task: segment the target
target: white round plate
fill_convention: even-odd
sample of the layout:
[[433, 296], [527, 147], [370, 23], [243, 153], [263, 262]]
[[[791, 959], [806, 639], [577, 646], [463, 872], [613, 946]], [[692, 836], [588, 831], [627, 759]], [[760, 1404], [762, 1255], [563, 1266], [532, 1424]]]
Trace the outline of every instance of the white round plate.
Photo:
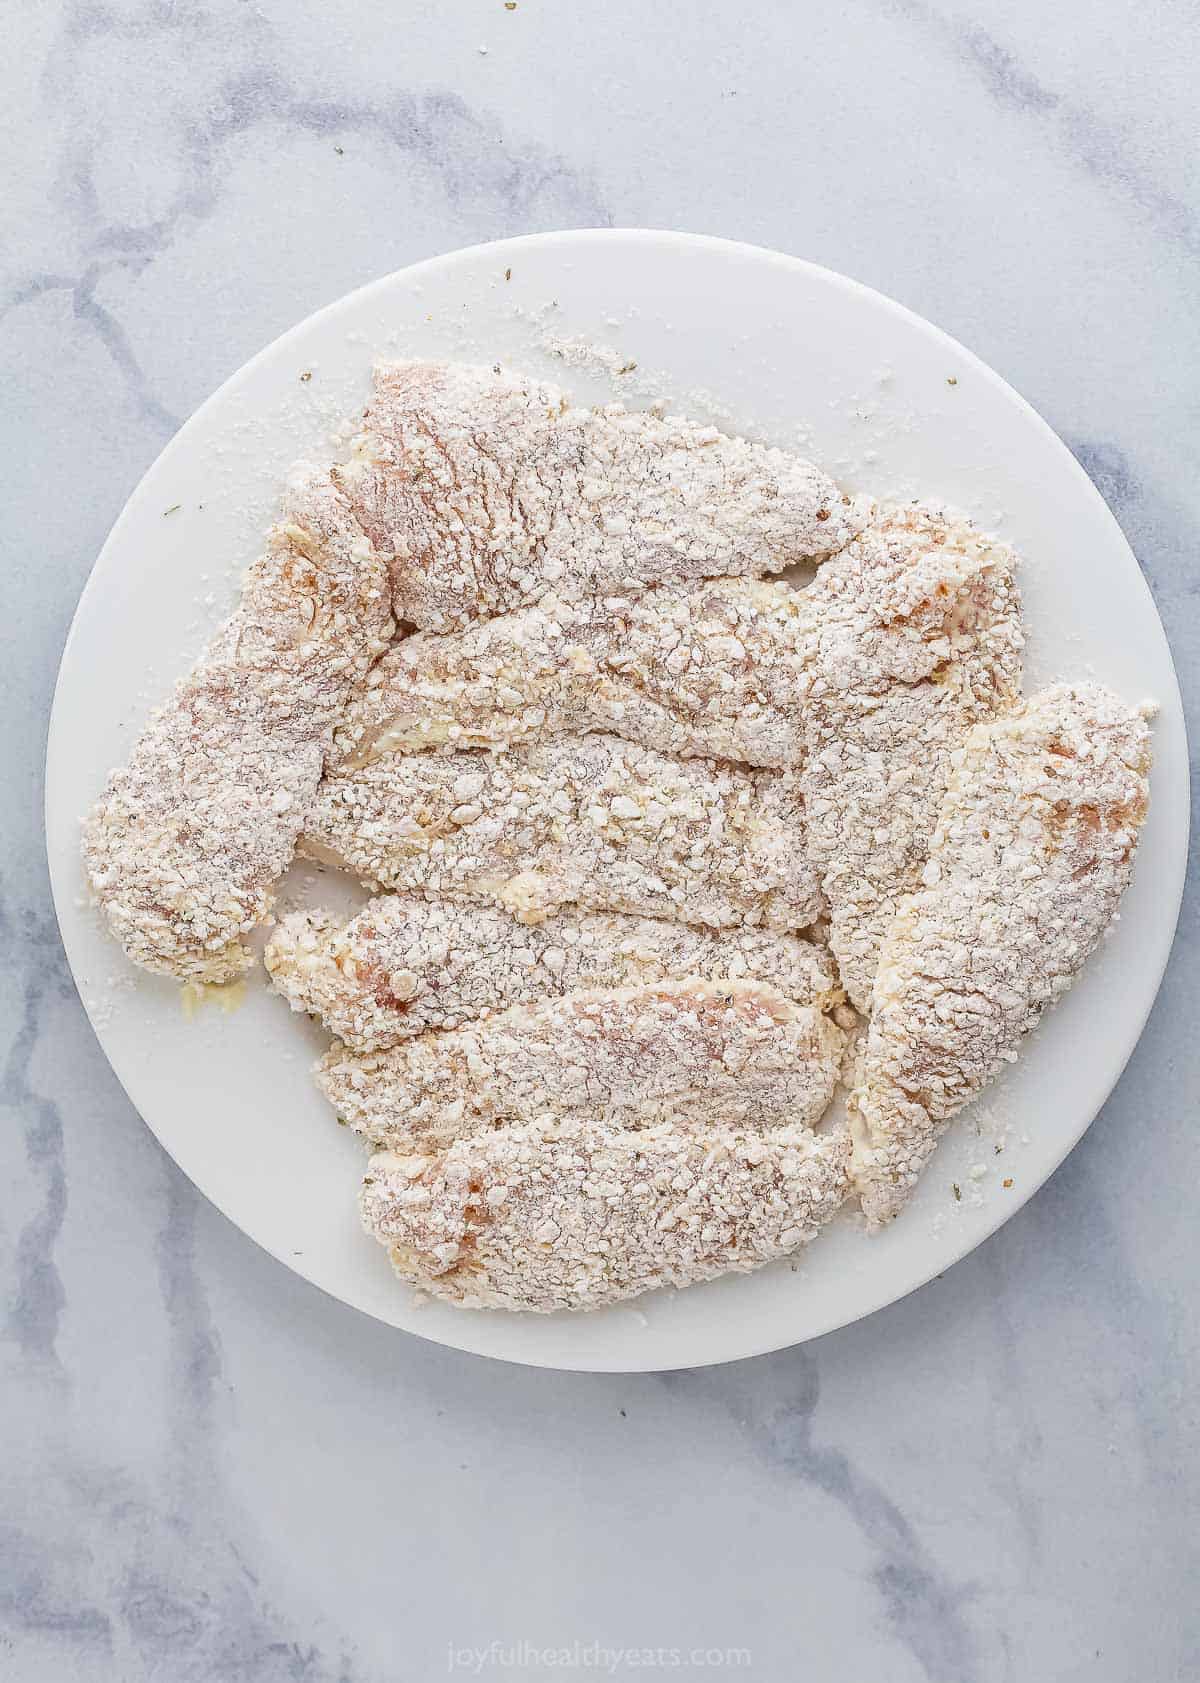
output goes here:
[[[1018, 1209], [1059, 1163], [1103, 1103], [1137, 1040], [1161, 979], [1179, 907], [1187, 842], [1186, 742], [1179, 693], [1163, 629], [1134, 557], [1097, 491], [1053, 432], [996, 374], [927, 322], [859, 284], [794, 258], [719, 240], [644, 231], [580, 231], [512, 240], [428, 261], [355, 292], [294, 328], [234, 375], [175, 436], [130, 498], [90, 576], [63, 653], [46, 765], [48, 846], [57, 910], [70, 963], [99, 1040], [133, 1102], [182, 1169], [231, 1220], [290, 1268], [342, 1300], [398, 1327], [468, 1350], [532, 1364], [590, 1370], [668, 1369], [740, 1358], [812, 1338], [894, 1301], [962, 1257]], [[796, 1263], [583, 1315], [511, 1315], [418, 1304], [358, 1224], [354, 1200], [363, 1153], [333, 1122], [308, 1073], [323, 1037], [268, 990], [260, 970], [236, 1012], [207, 1003], [188, 1018], [177, 985], [132, 970], [87, 905], [78, 857], [78, 820], [154, 705], [189, 664], [234, 598], [238, 574], [255, 556], [283, 475], [296, 458], [330, 456], [332, 428], [362, 405], [373, 360], [391, 355], [500, 361], [553, 378], [585, 402], [622, 394], [633, 407], [663, 395], [680, 411], [809, 453], [851, 488], [946, 499], [1018, 546], [1030, 633], [1026, 689], [1056, 677], [1098, 677], [1132, 700], [1158, 700], [1153, 799], [1134, 882], [1116, 931], [998, 1089], [966, 1113], [940, 1148], [913, 1203], [889, 1232], [868, 1240], [851, 1217], [841, 1218]], [[290, 880], [289, 898], [315, 892]]]

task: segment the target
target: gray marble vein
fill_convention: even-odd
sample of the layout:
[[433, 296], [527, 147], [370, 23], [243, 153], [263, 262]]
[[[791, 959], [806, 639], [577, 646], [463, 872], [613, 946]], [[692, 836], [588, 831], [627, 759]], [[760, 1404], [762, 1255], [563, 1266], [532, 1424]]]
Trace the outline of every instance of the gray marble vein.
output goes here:
[[648, 1666], [538, 1668], [513, 1645], [744, 1650], [724, 1668], [779, 1683], [1007, 1683], [1192, 1679], [1199, 1675], [1200, 1349], [1196, 1310], [1198, 900], [1190, 892], [1167, 982], [1136, 1055], [1102, 1115], [1050, 1184], [985, 1247], [894, 1309], [807, 1347], [725, 1369], [629, 1378], [540, 1374], [472, 1359], [386, 1331], [310, 1290], [227, 1225], [168, 1163], [115, 1084], [75, 999], [50, 912], [38, 816], [46, 718], [63, 635], [93, 555], [137, 478], [186, 414], [246, 357], [317, 305], [405, 262], [483, 239], [559, 226], [645, 224], [718, 232], [796, 251], [863, 278], [946, 325], [1012, 379], [1066, 437], [1129, 533], [1167, 623], [1189, 703], [1200, 671], [1200, 497], [1193, 465], [1200, 333], [1194, 301], [1200, 224], [1194, 125], [1195, 17], [1171, 0], [1045, 7], [1030, 0], [853, 0], [839, 9], [694, 0], [437, 4], [437, 0], [53, 0], [12, 8], [0, 114], [10, 171], [0, 210], [0, 342], [8, 609], [2, 620], [7, 765], [2, 809], [0, 1131], [0, 1676], [26, 1682], [390, 1683], [446, 1675], [650, 1675]]
[[928, 5], [922, 0], [887, 0], [905, 17], [941, 39], [952, 61], [967, 69], [990, 99], [1026, 117], [1042, 120], [1052, 141], [1074, 165], [1124, 196], [1179, 250], [1200, 253], [1200, 221], [1193, 206], [1167, 190], [1154, 171], [1127, 148], [1104, 115], [1095, 105], [1083, 105], [1047, 84], [1013, 46], [1007, 45], [978, 20]]

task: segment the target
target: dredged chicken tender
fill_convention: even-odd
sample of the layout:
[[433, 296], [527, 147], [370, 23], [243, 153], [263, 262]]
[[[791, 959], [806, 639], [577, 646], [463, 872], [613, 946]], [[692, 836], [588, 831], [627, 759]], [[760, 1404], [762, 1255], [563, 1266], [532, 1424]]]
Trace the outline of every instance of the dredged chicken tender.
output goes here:
[[248, 572], [239, 605], [190, 674], [146, 726], [125, 767], [112, 773], [104, 794], [83, 823], [83, 855], [89, 881], [114, 935], [134, 962], [154, 972], [207, 982], [229, 981], [253, 962], [243, 939], [270, 911], [274, 884], [287, 867], [346, 700], [393, 632], [386, 569], [326, 476], [300, 469], [291, 481], [284, 521], [271, 530], [265, 555]]
[[688, 980], [613, 990], [591, 990], [515, 1007], [461, 1030], [427, 1034], [383, 1052], [358, 1055], [337, 1044], [318, 1066], [318, 1083], [341, 1120], [374, 1143], [401, 1150], [441, 1147], [490, 1123], [584, 1114], [594, 1120], [617, 1119], [631, 1127], [670, 1119], [677, 1126], [697, 1125], [719, 1116], [725, 1124], [769, 1128], [788, 1123], [810, 1127], [825, 1112], [837, 1079], [846, 1037], [816, 1007], [798, 1004], [762, 983]]
[[353, 460], [333, 471], [379, 551], [392, 553], [396, 616], [421, 628], [442, 631], [535, 602], [551, 590], [566, 600], [727, 575], [761, 575], [834, 553], [860, 528], [869, 510], [844, 497], [826, 474], [805, 460], [678, 417], [627, 411], [619, 403], [595, 409], [572, 407], [558, 388], [528, 376], [486, 367], [426, 362], [381, 364]]
[[664, 1124], [637, 1132], [589, 1119], [507, 1126], [459, 1141], [442, 1153], [379, 1153], [370, 1160], [359, 1199], [364, 1226], [387, 1250], [398, 1275], [427, 1293], [461, 1306], [544, 1312], [598, 1307], [667, 1285], [686, 1286], [732, 1272], [746, 1272], [794, 1254], [832, 1218], [846, 1196], [849, 1144], [845, 1129], [820, 1134], [798, 1127], [783, 1128], [770, 1138], [713, 1123], [692, 1134]]
[[843, 998], [823, 947], [800, 936], [743, 929], [713, 931], [664, 920], [614, 913], [563, 912], [537, 925], [522, 924], [500, 907], [426, 900], [416, 895], [381, 895], [344, 926], [326, 912], [297, 912], [283, 919], [267, 947], [264, 959], [273, 984], [295, 1010], [318, 1015], [333, 1033], [355, 1051], [378, 1051], [431, 1029], [453, 1029], [507, 1007], [589, 988], [611, 988], [688, 977], [762, 981], [796, 1001], [831, 1010]]
[[792, 776], [676, 759], [603, 734], [563, 737], [498, 755], [476, 752], [385, 756], [348, 775], [326, 777], [313, 802], [301, 848], [309, 857], [333, 863], [389, 888], [497, 902], [532, 924], [568, 905], [670, 918], [720, 929], [744, 925], [791, 931], [811, 924], [821, 911], [821, 894], [805, 849], [803, 808]]
[[798, 763], [802, 752], [801, 700], [808, 619], [804, 594], [779, 582], [722, 578], [698, 585], [661, 587], [641, 596], [609, 596], [573, 602], [552, 598], [450, 634], [418, 633], [397, 643], [378, 664], [337, 732], [335, 766], [353, 770], [384, 754], [444, 747], [501, 747], [559, 734], [602, 730], [663, 752], [728, 759], [763, 767], [785, 768]]
[[999, 721], [977, 727], [957, 753], [920, 890], [903, 900], [883, 947], [870, 1024], [851, 1096], [856, 1172], [865, 1213], [876, 1224], [900, 1209], [950, 1119], [1016, 1056], [1020, 1040], [1068, 988], [1113, 919], [1131, 875], [1138, 834], [1147, 810], [1151, 747], [1145, 715], [1096, 684], [1053, 685]]
[[951, 754], [972, 727], [1015, 703], [1019, 692], [1023, 635], [1011, 550], [935, 510], [911, 506], [889, 509], [839, 556], [822, 567], [804, 595], [811, 626], [802, 717], [806, 753], [800, 779], [805, 804], [808, 852], [829, 903], [830, 941], [848, 997], [861, 1012], [868, 1012], [879, 953], [901, 896], [918, 886], [949, 774]]

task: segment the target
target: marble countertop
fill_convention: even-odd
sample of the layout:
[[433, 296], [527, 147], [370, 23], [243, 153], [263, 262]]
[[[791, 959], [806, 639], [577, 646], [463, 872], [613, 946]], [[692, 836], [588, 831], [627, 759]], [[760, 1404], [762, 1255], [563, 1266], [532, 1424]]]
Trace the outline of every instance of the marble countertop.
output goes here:
[[1031, 0], [857, 0], [821, 9], [778, 2], [497, 0], [265, 0], [28, 0], [11, 14], [1, 113], [8, 161], [0, 266], [8, 610], [3, 619], [8, 798], [3, 802], [4, 1196], [0, 1213], [0, 1673], [19, 1681], [391, 1683], [446, 1674], [602, 1677], [719, 1669], [758, 1679], [898, 1683], [1163, 1682], [1200, 1676], [1197, 1261], [1197, 901], [1192, 893], [1159, 1003], [1123, 1080], [1084, 1141], [1040, 1195], [975, 1255], [891, 1310], [804, 1348], [725, 1368], [632, 1378], [545, 1374], [468, 1358], [385, 1329], [326, 1299], [267, 1258], [191, 1190], [131, 1109], [97, 1048], [66, 971], [49, 903], [39, 813], [45, 722], [63, 638], [82, 583], [113, 518], [159, 448], [210, 389], [286, 326], [363, 281], [433, 253], [504, 235], [564, 226], [645, 224], [735, 236], [814, 258], [884, 290], [946, 327], [1007, 376], [1068, 440], [1121, 519], [1156, 593], [1190, 703], [1199, 674], [1196, 554], [1199, 195], [1194, 153], [1194, 22], [1177, 0], [1046, 7]]

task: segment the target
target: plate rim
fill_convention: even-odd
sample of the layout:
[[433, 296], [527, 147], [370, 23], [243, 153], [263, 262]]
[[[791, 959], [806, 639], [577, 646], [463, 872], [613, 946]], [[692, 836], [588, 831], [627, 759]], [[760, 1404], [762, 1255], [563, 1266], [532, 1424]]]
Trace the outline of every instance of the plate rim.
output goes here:
[[[903, 1300], [986, 1244], [1054, 1175], [1091, 1126], [1120, 1081], [1158, 999], [1176, 938], [1186, 880], [1191, 824], [1187, 720], [1170, 640], [1150, 586], [1119, 520], [1074, 453], [1032, 403], [975, 352], [915, 310], [862, 281], [811, 260], [754, 243], [677, 230], [636, 227], [581, 227], [526, 234], [454, 248], [375, 277], [302, 317], [240, 364], [196, 407], [154, 457], [131, 489], [88, 570], [64, 639], [50, 707], [44, 758], [43, 829], [54, 912], [75, 989], [101, 1052], [136, 1113], [174, 1165], [232, 1226], [277, 1262], [334, 1301], [391, 1330], [486, 1359], [551, 1370], [601, 1373], [664, 1372], [749, 1359], [792, 1347], [852, 1325]], [[484, 253], [505, 254], [535, 245], [541, 248], [621, 241], [711, 249], [811, 275], [826, 284], [861, 297], [927, 335], [1016, 404], [1082, 483], [1118, 536], [1163, 637], [1171, 690], [1158, 699], [1178, 717], [1183, 737], [1179, 785], [1181, 820], [1171, 834], [1175, 880], [1159, 886], [1168, 889], [1173, 911], [1163, 933], [1156, 978], [1110, 1083], [1039, 1179], [1011, 1199], [980, 1234], [893, 1293], [887, 1292], [846, 1315], [836, 1310], [796, 1338], [752, 1338], [735, 1350], [681, 1361], [607, 1362], [540, 1358], [532, 1353], [498, 1355], [469, 1338], [465, 1318], [462, 1338], [394, 1322], [347, 1298], [247, 1229], [183, 1165], [140, 1106], [107, 1049], [92, 1010], [78, 981], [64, 911], [79, 889], [65, 880], [50, 847], [50, 804], [61, 731], [60, 704], [64, 678], [84, 611], [106, 556], [117, 543], [144, 484], [187, 443], [208, 412], [257, 367], [324, 318], [418, 276], [435, 276], [440, 269]]]

